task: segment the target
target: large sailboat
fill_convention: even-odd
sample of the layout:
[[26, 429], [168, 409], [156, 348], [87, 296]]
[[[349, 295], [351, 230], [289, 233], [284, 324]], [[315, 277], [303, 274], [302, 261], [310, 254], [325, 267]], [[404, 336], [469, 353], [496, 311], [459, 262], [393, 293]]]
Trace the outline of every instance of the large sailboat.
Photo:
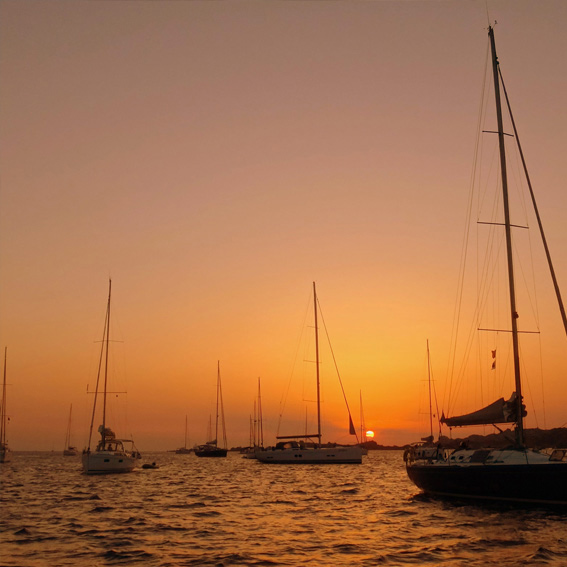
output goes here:
[[[196, 446], [194, 450], [196, 457], [227, 457], [227, 442], [224, 415], [220, 369], [220, 361], [217, 362], [217, 380], [216, 403], [215, 433], [214, 438], [202, 445]], [[221, 443], [218, 442], [219, 428], [219, 418], [221, 423], [221, 429], [222, 439]], [[213, 433], [209, 432], [209, 439]]]
[[[314, 319], [316, 367], [317, 421], [317, 433], [296, 435], [276, 436], [280, 441], [275, 447], [256, 450], [256, 459], [262, 463], [285, 464], [358, 464], [362, 463], [363, 448], [359, 445], [334, 446], [334, 447], [322, 446], [320, 382], [319, 344], [318, 327], [318, 305], [315, 281], [313, 284]], [[350, 427], [350, 432], [355, 434], [354, 426], [349, 413]]]
[[71, 403], [68, 422], [66, 433], [65, 442], [63, 453], [64, 456], [78, 456], [78, 449], [72, 445], [71, 438], [72, 409], [72, 405]]
[[[404, 455], [407, 473], [410, 479], [426, 493], [433, 495], [514, 502], [558, 504], [567, 506], [567, 449], [555, 448], [544, 452], [527, 447], [523, 418], [527, 415], [522, 392], [521, 371], [524, 367], [520, 360], [518, 317], [516, 302], [517, 293], [514, 273], [512, 229], [517, 228], [511, 221], [501, 95], [502, 88], [510, 121], [539, 227], [564, 325], [567, 333], [567, 320], [549, 252], [510, 107], [496, 52], [493, 27], [489, 27], [489, 36], [496, 107], [497, 130], [498, 144], [504, 222], [484, 224], [503, 225], [505, 235], [508, 300], [508, 315], [510, 327], [505, 334], [511, 337], [514, 380], [514, 390], [508, 400], [502, 398], [477, 411], [467, 414], [441, 418], [441, 423], [450, 427], [481, 425], [505, 426], [512, 425], [514, 435], [508, 448], [483, 447], [474, 449], [467, 447], [466, 443], [452, 451], [437, 446], [429, 439], [408, 449]], [[493, 359], [497, 351], [492, 351]]]
[[[113, 430], [107, 425], [108, 366], [110, 335], [111, 296], [112, 283], [110, 279], [105, 322], [97, 377], [89, 435], [88, 446], [83, 452], [82, 457], [83, 471], [87, 474], [103, 474], [132, 472], [141, 456], [131, 439], [123, 439], [117, 438]], [[91, 449], [94, 423], [97, 416], [97, 403], [99, 392], [99, 386], [101, 378], [103, 379], [102, 424], [98, 427], [99, 439], [94, 449]]]
[[7, 347], [5, 347], [5, 355], [3, 376], [2, 395], [2, 399], [0, 409], [0, 463], [5, 463], [11, 461], [11, 456], [12, 454], [6, 439], [7, 435], [7, 423], [6, 400], [6, 377], [7, 355]]

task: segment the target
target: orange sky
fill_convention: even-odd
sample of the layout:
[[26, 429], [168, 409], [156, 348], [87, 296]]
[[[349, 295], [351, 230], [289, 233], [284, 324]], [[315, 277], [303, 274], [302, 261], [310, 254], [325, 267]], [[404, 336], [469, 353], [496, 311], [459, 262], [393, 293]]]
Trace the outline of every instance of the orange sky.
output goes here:
[[[425, 344], [429, 338], [438, 392], [444, 390], [454, 301], [487, 42], [485, 1], [299, 2], [27, 2], [0, 1], [0, 344], [8, 346], [9, 441], [14, 450], [62, 449], [70, 403], [74, 404], [74, 442], [82, 448], [86, 438], [97, 354], [104, 321], [108, 277], [113, 279], [113, 333], [120, 380], [129, 395], [119, 397], [128, 421], [116, 427], [118, 435], [133, 435], [140, 450], [171, 449], [182, 444], [185, 416], [189, 419], [189, 443], [203, 443], [214, 400], [217, 359], [221, 364], [229, 445], [246, 444], [258, 376], [262, 381], [266, 441], [272, 443], [312, 283], [315, 279], [338, 365], [357, 422], [359, 391], [363, 393], [366, 424], [379, 443], [407, 443], [427, 433]], [[498, 52], [563, 293], [567, 297], [567, 234], [565, 223], [567, 48], [567, 3], [561, 0], [489, 2], [490, 19], [495, 21]], [[562, 426], [567, 422], [567, 354], [554, 302], [542, 299], [545, 397], [537, 378], [531, 388], [537, 412], [531, 411], [527, 426]], [[331, 373], [324, 387], [324, 439], [347, 441], [346, 424]], [[304, 404], [289, 399], [289, 419], [304, 420]]]

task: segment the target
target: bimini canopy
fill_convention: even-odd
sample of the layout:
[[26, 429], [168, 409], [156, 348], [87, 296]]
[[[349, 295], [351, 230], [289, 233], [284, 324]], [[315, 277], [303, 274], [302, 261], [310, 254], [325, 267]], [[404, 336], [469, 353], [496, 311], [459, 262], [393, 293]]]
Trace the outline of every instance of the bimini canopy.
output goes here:
[[[474, 412], [460, 416], [445, 418], [444, 414], [441, 418], [441, 423], [448, 425], [450, 427], [456, 427], [478, 425], [488, 425], [500, 423], [515, 423], [517, 420], [517, 398], [516, 393], [513, 393], [510, 399], [506, 401], [502, 398], [483, 408]], [[525, 407], [522, 405], [522, 414], [526, 416]]]

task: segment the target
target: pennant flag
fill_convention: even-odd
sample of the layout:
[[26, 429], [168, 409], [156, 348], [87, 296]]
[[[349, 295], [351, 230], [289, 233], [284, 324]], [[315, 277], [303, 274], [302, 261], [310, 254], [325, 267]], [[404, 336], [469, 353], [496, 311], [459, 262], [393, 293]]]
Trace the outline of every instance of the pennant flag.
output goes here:
[[495, 359], [496, 355], [496, 349], [491, 351], [492, 355], [492, 358]]
[[350, 415], [349, 416], [349, 434], [351, 435], [355, 435], [356, 433], [356, 431]]

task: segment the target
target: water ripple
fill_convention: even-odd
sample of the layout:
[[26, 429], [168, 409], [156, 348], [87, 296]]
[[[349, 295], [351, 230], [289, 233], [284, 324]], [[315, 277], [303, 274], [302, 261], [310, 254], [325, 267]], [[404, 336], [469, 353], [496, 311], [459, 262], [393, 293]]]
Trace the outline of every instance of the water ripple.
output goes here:
[[465, 502], [440, 501], [421, 496], [406, 477], [400, 452], [371, 452], [361, 466], [324, 466], [302, 467], [266, 466], [231, 453], [227, 459], [211, 460], [163, 453], [146, 456], [160, 465], [158, 469], [125, 475], [88, 477], [81, 474], [77, 461], [50, 453], [15, 454], [13, 462], [1, 468], [2, 490], [0, 497], [0, 545], [10, 567], [130, 565], [156, 566], [260, 566], [359, 567], [413, 565], [459, 567], [567, 565], [566, 513], [541, 509], [518, 510], [506, 505], [473, 506]]

